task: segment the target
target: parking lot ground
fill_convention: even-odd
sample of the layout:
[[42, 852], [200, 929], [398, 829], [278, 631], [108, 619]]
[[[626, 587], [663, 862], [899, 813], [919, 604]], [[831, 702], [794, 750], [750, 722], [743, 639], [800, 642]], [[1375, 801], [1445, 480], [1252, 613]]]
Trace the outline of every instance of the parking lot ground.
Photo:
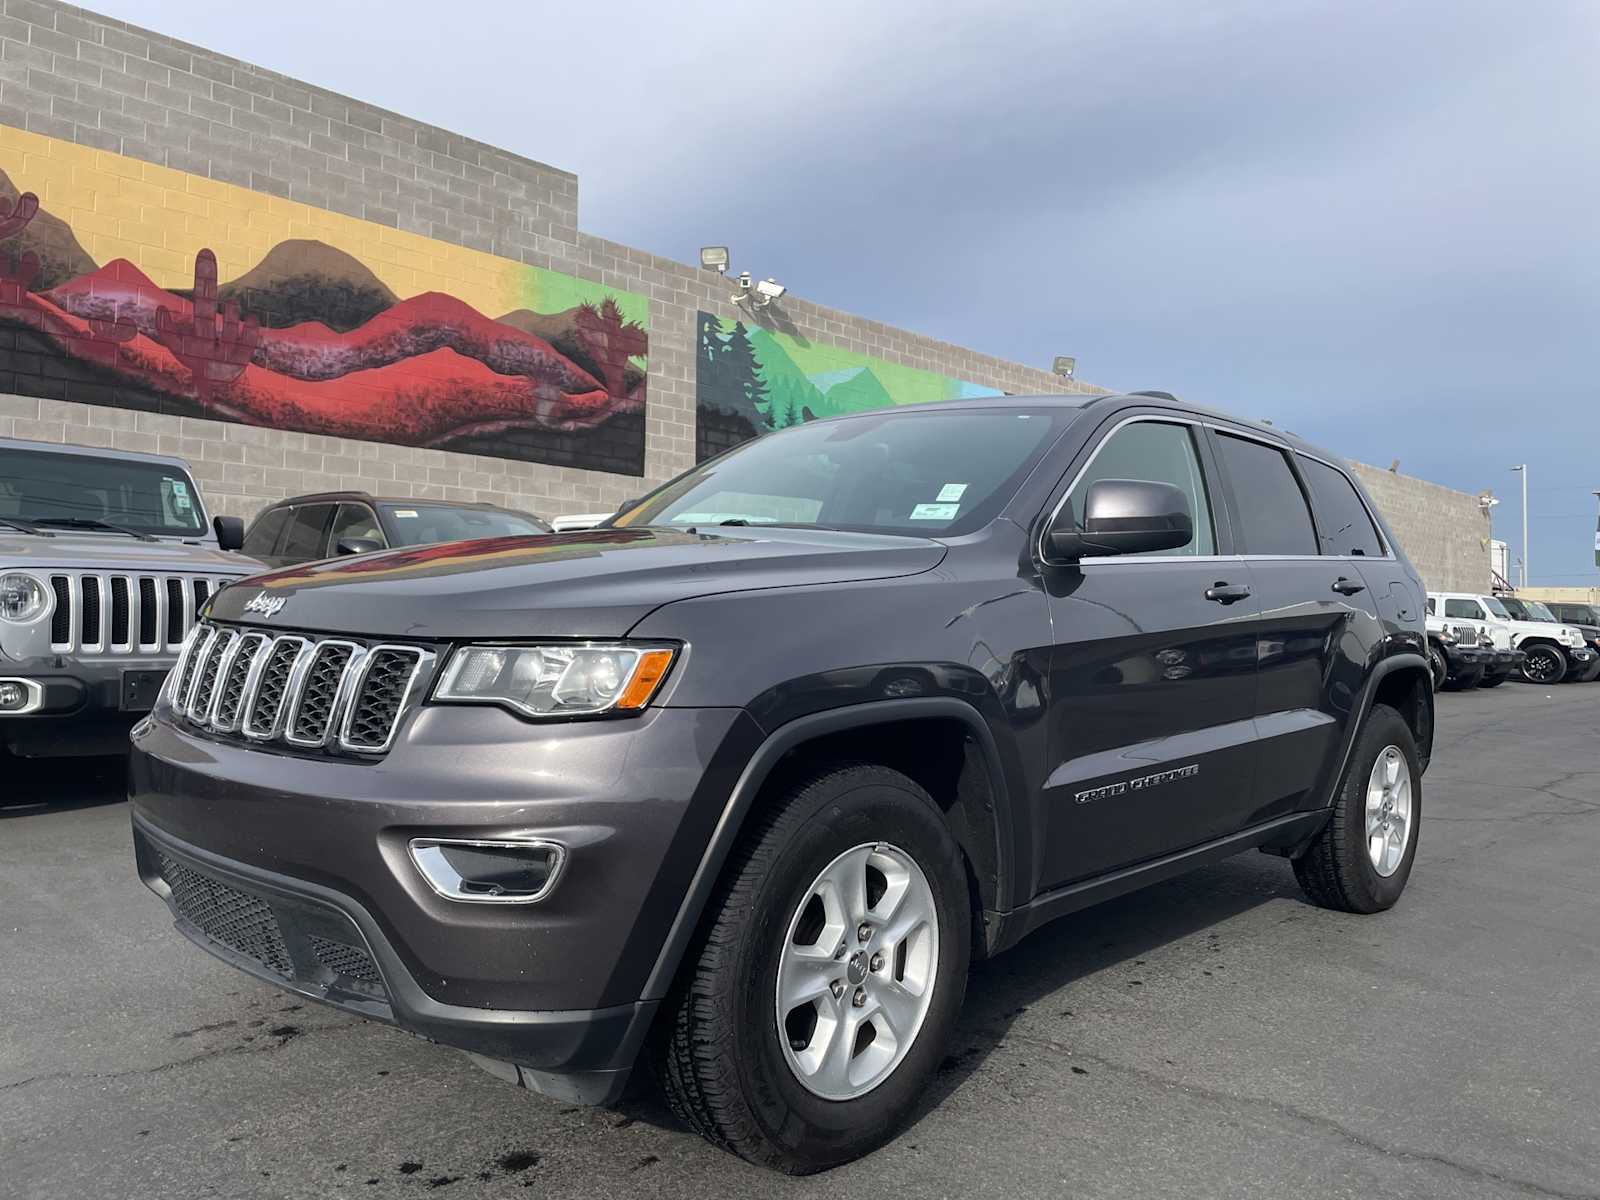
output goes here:
[[117, 770], [8, 770], [11, 796], [33, 789], [41, 805], [0, 814], [0, 1195], [8, 1198], [442, 1196], [897, 1196], [1584, 1197], [1600, 1193], [1600, 684], [1442, 694], [1435, 762], [1426, 779], [1420, 854], [1407, 893], [1393, 912], [1369, 919], [1324, 912], [1302, 901], [1286, 862], [1255, 853], [1062, 920], [973, 974], [961, 1033], [914, 1124], [893, 1144], [862, 1162], [803, 1181], [750, 1169], [679, 1128], [655, 1100], [605, 1112], [559, 1104], [504, 1086], [454, 1052], [283, 994], [216, 963], [172, 931], [164, 907], [133, 878], [126, 810], [115, 798]]

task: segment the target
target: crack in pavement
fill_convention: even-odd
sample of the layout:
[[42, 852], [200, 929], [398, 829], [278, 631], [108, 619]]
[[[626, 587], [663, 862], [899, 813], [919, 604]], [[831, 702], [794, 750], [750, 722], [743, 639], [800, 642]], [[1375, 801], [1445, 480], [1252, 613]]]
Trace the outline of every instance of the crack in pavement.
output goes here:
[[353, 1021], [303, 1029], [291, 1036], [255, 1044], [237, 1044], [220, 1047], [187, 1057], [149, 1066], [110, 1072], [47, 1072], [0, 1084], [0, 1093], [17, 1090], [41, 1082], [118, 1080], [135, 1076], [157, 1074], [228, 1056], [276, 1052], [291, 1042], [316, 1035], [353, 1028], [362, 1022]]
[[1568, 1191], [1495, 1171], [1433, 1152], [1401, 1146], [1389, 1146], [1347, 1127], [1332, 1119], [1268, 1097], [1241, 1095], [1171, 1079], [1159, 1073], [1074, 1049], [1047, 1037], [1016, 1030], [1013, 1026], [995, 1044], [1017, 1040], [1093, 1062], [1106, 1069], [1169, 1088], [1198, 1098], [1265, 1109], [1331, 1134], [1361, 1149], [1390, 1158], [1440, 1166], [1473, 1179], [1520, 1190], [1530, 1195], [1557, 1200], [1600, 1200], [1600, 1193]]

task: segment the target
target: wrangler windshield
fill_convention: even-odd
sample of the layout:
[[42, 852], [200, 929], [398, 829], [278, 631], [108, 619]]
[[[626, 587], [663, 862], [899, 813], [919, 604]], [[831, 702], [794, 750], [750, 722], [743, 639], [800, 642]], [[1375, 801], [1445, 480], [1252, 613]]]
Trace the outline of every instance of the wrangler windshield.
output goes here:
[[44, 527], [93, 529], [98, 521], [148, 535], [194, 537], [206, 531], [196, 488], [186, 471], [169, 465], [63, 453], [0, 447], [0, 518], [16, 519]]
[[957, 535], [977, 529], [997, 515], [1033, 466], [1077, 412], [1066, 407], [1051, 409], [920, 410], [901, 413], [887, 411], [793, 427], [748, 443], [697, 468], [615, 517], [614, 526], [792, 525], [899, 534]]

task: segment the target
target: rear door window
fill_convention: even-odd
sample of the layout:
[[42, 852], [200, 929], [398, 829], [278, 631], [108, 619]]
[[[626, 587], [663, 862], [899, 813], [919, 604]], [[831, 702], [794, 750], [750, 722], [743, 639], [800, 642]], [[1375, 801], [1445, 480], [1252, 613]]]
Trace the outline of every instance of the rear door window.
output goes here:
[[1297, 455], [1301, 473], [1310, 490], [1315, 508], [1322, 553], [1337, 556], [1381, 557], [1385, 551], [1369, 512], [1352, 483], [1342, 472], [1320, 461]]
[[1227, 472], [1238, 511], [1236, 516], [1243, 543], [1241, 553], [1254, 556], [1310, 556], [1319, 554], [1318, 541], [1304, 496], [1283, 451], [1260, 441], [1219, 432], [1217, 439], [1219, 455]]

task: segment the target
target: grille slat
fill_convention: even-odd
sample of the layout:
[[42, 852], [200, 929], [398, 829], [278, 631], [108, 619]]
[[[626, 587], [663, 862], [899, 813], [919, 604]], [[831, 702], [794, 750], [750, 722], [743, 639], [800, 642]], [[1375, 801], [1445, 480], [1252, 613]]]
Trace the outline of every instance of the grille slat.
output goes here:
[[174, 903], [181, 916], [209, 938], [287, 978], [294, 978], [294, 966], [272, 907], [264, 899], [239, 890], [193, 870], [165, 853], [157, 853], [162, 876], [171, 890]]
[[80, 646], [104, 649], [104, 644], [101, 634], [101, 612], [99, 578], [95, 576], [84, 576], [80, 578], [81, 616]]
[[109, 579], [111, 600], [111, 630], [110, 641], [112, 645], [125, 647], [130, 644], [130, 601], [128, 579], [123, 576], [114, 576]]
[[314, 651], [304, 678], [293, 714], [288, 723], [288, 740], [296, 745], [308, 746], [325, 744], [332, 725], [333, 715], [345, 674], [352, 663], [358, 648], [351, 643], [324, 642]]
[[240, 733], [252, 742], [283, 741], [298, 749], [338, 749], [361, 756], [387, 752], [417, 682], [434, 659], [430, 651], [414, 646], [379, 644], [368, 647], [343, 639], [313, 639], [292, 633], [275, 636], [256, 630], [237, 630], [203, 621], [191, 652], [182, 660], [181, 677], [176, 683], [174, 708], [191, 722], [221, 734]]
[[159, 646], [158, 638], [159, 622], [157, 581], [153, 577], [141, 576], [138, 581], [139, 614], [138, 641], [141, 646]]
[[73, 627], [71, 591], [67, 577], [62, 575], [53, 575], [50, 580], [55, 599], [55, 608], [52, 615], [51, 632], [52, 648], [63, 648], [70, 645], [71, 633]]

